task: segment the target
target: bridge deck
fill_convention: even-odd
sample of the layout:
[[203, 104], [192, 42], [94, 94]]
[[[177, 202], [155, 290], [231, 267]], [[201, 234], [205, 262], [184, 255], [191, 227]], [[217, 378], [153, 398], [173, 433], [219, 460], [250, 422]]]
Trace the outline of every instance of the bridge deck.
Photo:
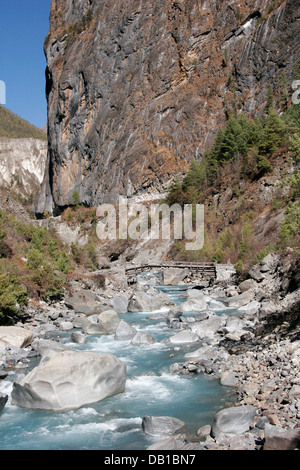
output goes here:
[[171, 268], [188, 269], [192, 272], [197, 272], [207, 276], [216, 278], [217, 274], [216, 267], [216, 263], [201, 263], [179, 262], [175, 262], [171, 263], [149, 264], [127, 268], [125, 270], [126, 276], [133, 276], [138, 274], [142, 272], [149, 271], [153, 269], [166, 269]]

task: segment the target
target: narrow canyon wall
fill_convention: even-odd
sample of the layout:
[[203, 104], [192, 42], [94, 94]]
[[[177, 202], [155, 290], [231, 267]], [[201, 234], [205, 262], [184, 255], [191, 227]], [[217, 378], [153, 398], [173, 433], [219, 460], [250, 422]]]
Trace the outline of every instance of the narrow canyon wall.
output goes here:
[[269, 86], [277, 95], [285, 86], [288, 97], [292, 95], [291, 86], [295, 65], [299, 57], [300, 15], [299, 1], [239, 0], [154, 0], [150, 2], [139, 0], [53, 0], [50, 18], [50, 30], [46, 40], [49, 154], [48, 169], [36, 209], [40, 213], [52, 206], [60, 208], [71, 204], [74, 191], [78, 191], [81, 202], [90, 205], [116, 201], [120, 194], [129, 196], [152, 189], [163, 191], [174, 176], [186, 171], [192, 158], [199, 160], [205, 151], [210, 148], [217, 130], [232, 111], [243, 111], [250, 116], [264, 111]]

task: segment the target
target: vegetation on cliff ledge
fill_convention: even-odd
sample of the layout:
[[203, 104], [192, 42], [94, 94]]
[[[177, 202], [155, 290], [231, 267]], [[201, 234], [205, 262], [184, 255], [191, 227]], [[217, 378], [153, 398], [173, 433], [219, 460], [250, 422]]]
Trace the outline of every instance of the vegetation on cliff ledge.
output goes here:
[[[299, 170], [300, 158], [300, 106], [292, 105], [284, 114], [278, 114], [275, 110], [270, 96], [265, 116], [257, 119], [248, 118], [243, 115], [229, 117], [225, 128], [218, 131], [214, 144], [211, 150], [205, 154], [200, 162], [193, 161], [188, 172], [183, 181], [176, 180], [169, 190], [167, 201], [170, 205], [177, 203], [181, 205], [195, 203], [206, 204], [206, 240], [204, 248], [198, 252], [188, 252], [183, 249], [184, 243], [180, 241], [175, 242], [170, 254], [177, 259], [210, 260], [225, 262], [229, 259], [233, 260], [239, 270], [245, 269], [272, 250], [280, 250], [290, 247], [299, 252], [300, 246], [299, 234], [300, 230], [300, 174]], [[274, 190], [267, 218], [271, 218], [276, 213], [284, 213], [283, 218], [275, 236], [259, 240], [255, 235], [255, 223], [263, 208], [248, 197], [262, 179], [268, 177], [282, 161], [284, 165], [289, 161], [289, 172], [281, 174]], [[223, 207], [224, 214], [218, 213], [215, 204], [215, 198], [224, 193], [228, 187], [232, 189], [231, 199], [235, 200], [234, 204]], [[267, 210], [264, 204], [263, 211]]]

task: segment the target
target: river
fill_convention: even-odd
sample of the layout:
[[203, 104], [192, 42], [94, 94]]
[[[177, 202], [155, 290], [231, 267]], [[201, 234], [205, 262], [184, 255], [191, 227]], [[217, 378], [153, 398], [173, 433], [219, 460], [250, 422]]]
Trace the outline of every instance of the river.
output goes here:
[[[125, 392], [93, 405], [86, 406], [78, 410], [61, 413], [25, 410], [11, 405], [10, 398], [0, 417], [0, 450], [144, 450], [158, 440], [145, 435], [141, 429], [142, 417], [147, 416], [171, 416], [183, 420], [187, 425], [187, 431], [195, 435], [198, 428], [207, 424], [212, 424], [216, 412], [233, 402], [236, 397], [231, 388], [221, 386], [218, 381], [205, 375], [181, 376], [170, 374], [170, 366], [176, 362], [182, 362], [185, 352], [196, 350], [200, 344], [176, 347], [162, 342], [176, 332], [168, 327], [165, 321], [151, 319], [152, 312], [129, 314], [119, 316], [137, 329], [148, 333], [155, 337], [157, 343], [149, 345], [134, 346], [127, 342], [116, 342], [113, 336], [89, 336], [87, 344], [78, 346], [71, 341], [71, 332], [60, 334], [60, 338], [63, 343], [79, 351], [88, 351], [112, 354], [123, 360], [127, 367], [127, 380]], [[0, 391], [10, 396], [16, 375], [13, 373], [0, 383]], [[161, 288], [178, 304], [183, 300], [184, 290], [180, 288]]]

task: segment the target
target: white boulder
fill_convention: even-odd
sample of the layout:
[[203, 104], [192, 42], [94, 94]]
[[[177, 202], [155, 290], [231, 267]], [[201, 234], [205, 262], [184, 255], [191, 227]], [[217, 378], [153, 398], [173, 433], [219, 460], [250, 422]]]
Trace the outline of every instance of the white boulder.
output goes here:
[[43, 410], [61, 412], [76, 409], [88, 404], [98, 402], [108, 397], [124, 392], [126, 380], [126, 367], [123, 362], [111, 355], [92, 353], [79, 353], [72, 351], [64, 351], [53, 356], [46, 362], [42, 363], [18, 382], [14, 383], [12, 394], [12, 404], [26, 409]]

